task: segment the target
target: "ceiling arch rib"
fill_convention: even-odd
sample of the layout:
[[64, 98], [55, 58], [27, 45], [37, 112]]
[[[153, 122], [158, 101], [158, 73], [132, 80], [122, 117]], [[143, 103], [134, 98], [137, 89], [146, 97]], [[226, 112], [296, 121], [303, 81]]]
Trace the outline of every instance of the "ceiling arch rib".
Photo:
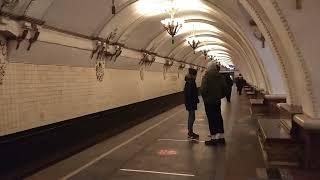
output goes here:
[[[169, 57], [172, 57], [174, 54], [174, 57], [178, 59], [183, 58], [187, 55], [192, 54], [198, 54], [196, 53], [200, 51], [193, 50], [188, 44], [181, 44], [175, 48], [169, 55]], [[222, 50], [226, 53], [229, 54], [229, 52], [228, 46], [229, 47], [226, 43], [226, 45], [222, 45], [223, 47], [227, 49], [228, 50]], [[221, 45], [214, 42], [205, 42], [208, 43], [217, 45]], [[203, 43], [202, 44], [203, 46]], [[201, 44], [200, 45], [201, 47]]]
[[162, 37], [161, 39], [163, 39]]
[[[219, 6], [217, 7], [212, 3], [208, 1], [190, 0], [193, 8], [187, 7], [182, 7], [181, 11], [190, 12], [196, 12], [201, 15], [206, 14], [208, 18], [206, 19], [210, 20], [224, 28], [221, 29], [222, 32], [227, 32], [235, 41], [239, 41], [240, 46], [242, 46], [247, 53], [243, 54], [243, 50], [241, 53], [246, 59], [242, 59], [249, 62], [246, 64], [259, 64], [259, 62], [255, 62], [257, 58], [256, 54], [252, 50], [252, 49], [241, 33], [237, 32], [240, 29], [238, 24], [232, 20], [228, 14], [222, 11]], [[147, 2], [151, 3], [163, 1], [164, 0], [141, 0], [137, 1], [129, 0], [119, 0], [118, 2], [123, 5], [123, 8], [117, 12], [118, 14], [112, 18], [108, 15], [108, 19], [110, 19], [106, 24], [99, 35], [101, 37], [106, 37], [117, 26], [119, 30], [119, 35], [124, 36], [123, 32], [128, 32], [132, 31], [127, 27], [133, 27], [132, 25], [136, 24], [141, 25], [139, 22], [143, 22], [145, 18], [150, 18], [146, 12], [142, 14], [136, 7], [138, 6], [138, 2], [142, 3]], [[261, 65], [254, 66], [260, 68], [254, 68], [254, 76], [258, 76], [257, 74], [261, 69]], [[154, 20], [167, 16], [161, 12], [160, 12]], [[189, 4], [189, 0], [188, 3], [184, 2], [187, 0], [180, 0], [183, 4]], [[143, 48], [142, 46], [135, 46], [136, 49]], [[94, 11], [90, 6], [88, 11]], [[53, 13], [52, 9], [48, 12]], [[128, 36], [128, 40], [132, 37]], [[158, 8], [160, 6], [154, 5]], [[169, 39], [168, 37], [163, 40]], [[145, 9], [153, 10], [149, 8]], [[109, 14], [109, 10], [106, 14]], [[235, 44], [229, 44], [233, 46]], [[235, 48], [239, 48], [236, 45]], [[135, 28], [131, 29], [134, 31]], [[225, 34], [222, 35], [224, 38]], [[83, 0], [79, 0], [79, 1], [85, 1]], [[152, 38], [152, 36], [149, 37]]]
[[[185, 48], [180, 51], [180, 52], [184, 52], [184, 55], [183, 53], [182, 58], [186, 58], [184, 57], [191, 54], [193, 54], [193, 51], [190, 47], [186, 46]], [[224, 44], [223, 46], [235, 49], [234, 47], [229, 45], [230, 44]], [[206, 36], [209, 36], [211, 34], [206, 34]], [[178, 55], [178, 53], [174, 53], [177, 55]], [[182, 46], [181, 48], [183, 48]]]
[[[182, 37], [178, 39], [177, 38], [177, 43], [175, 43], [175, 47], [171, 49], [173, 50], [171, 51], [170, 51], [168, 56], [171, 56], [173, 54], [179, 54], [179, 50], [184, 47], [189, 47], [191, 51], [192, 50], [193, 50], [185, 39], [187, 38]], [[200, 42], [200, 44], [206, 42], [210, 42], [220, 44], [225, 44], [222, 40], [212, 36], [204, 36], [203, 37], [202, 32], [197, 32], [194, 37], [196, 37]], [[206, 32], [207, 34], [209, 33], [207, 32]], [[192, 36], [187, 36], [190, 37]]]

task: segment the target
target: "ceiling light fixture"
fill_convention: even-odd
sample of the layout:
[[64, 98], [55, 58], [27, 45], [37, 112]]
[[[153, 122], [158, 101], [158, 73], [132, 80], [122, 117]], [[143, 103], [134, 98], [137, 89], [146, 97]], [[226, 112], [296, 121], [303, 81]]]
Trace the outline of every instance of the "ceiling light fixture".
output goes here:
[[197, 49], [200, 43], [200, 40], [196, 37], [195, 32], [195, 28], [193, 24], [193, 28], [192, 35], [186, 39], [188, 40], [187, 41], [191, 48], [194, 50], [194, 55], [195, 53], [195, 49]]
[[205, 59], [207, 59], [209, 50], [208, 49], [204, 49], [201, 51], [205, 57]]
[[112, 9], [111, 7], [112, 11], [112, 14], [115, 15], [116, 13], [115, 0], [112, 0]]
[[166, 10], [167, 12], [170, 16], [170, 18], [167, 18], [163, 20], [161, 20], [161, 22], [163, 26], [168, 33], [172, 38], [172, 44], [174, 44], [174, 37], [179, 31], [181, 29], [183, 24], [184, 24], [184, 20], [180, 18], [174, 18], [174, 15], [178, 12], [178, 8], [176, 7], [175, 2], [174, 0], [170, 0], [170, 4], [168, 8]]

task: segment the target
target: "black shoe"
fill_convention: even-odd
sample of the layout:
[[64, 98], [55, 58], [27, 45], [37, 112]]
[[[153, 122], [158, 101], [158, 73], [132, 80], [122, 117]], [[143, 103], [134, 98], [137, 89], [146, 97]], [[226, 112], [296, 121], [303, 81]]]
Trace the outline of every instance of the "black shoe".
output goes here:
[[212, 140], [205, 141], [205, 145], [214, 145], [212, 146], [217, 145], [217, 140], [215, 139], [210, 139]]
[[191, 139], [199, 139], [199, 135], [195, 133], [188, 133], [188, 138]]
[[226, 142], [224, 138], [221, 138], [216, 140], [218, 144], [223, 144], [224, 146]]

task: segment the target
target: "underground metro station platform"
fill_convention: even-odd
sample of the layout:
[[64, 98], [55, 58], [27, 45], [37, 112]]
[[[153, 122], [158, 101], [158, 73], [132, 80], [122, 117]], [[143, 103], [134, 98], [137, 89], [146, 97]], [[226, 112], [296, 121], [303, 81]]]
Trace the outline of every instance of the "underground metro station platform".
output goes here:
[[[208, 134], [208, 124], [203, 104], [199, 104], [199, 109], [196, 113], [196, 119], [193, 130], [200, 135], [199, 139], [192, 140], [187, 138], [187, 114], [184, 105], [178, 105], [135, 125], [120, 125], [111, 123], [107, 126], [118, 126], [118, 132], [103, 133], [90, 139], [86, 139], [82, 137], [74, 137], [69, 141], [67, 137], [74, 134], [65, 132], [64, 137], [57, 134], [65, 129], [69, 129], [67, 124], [55, 127], [45, 132], [36, 132], [44, 135], [33, 134], [34, 137], [24, 137], [27, 144], [14, 144], [21, 147], [28, 146], [40, 149], [30, 149], [20, 154], [25, 161], [19, 163], [17, 157], [7, 156], [7, 160], [14, 159], [11, 169], [7, 169], [4, 178], [20, 178], [33, 180], [48, 179], [130, 179], [134, 180], [143, 179], [256, 179], [277, 179], [281, 180], [298, 179], [316, 179], [320, 177], [318, 171], [305, 170], [295, 158], [295, 149], [301, 145], [289, 139], [290, 133], [284, 125], [274, 125], [273, 121], [284, 122], [286, 114], [277, 117], [268, 114], [262, 115], [261, 108], [257, 110], [248, 98], [249, 94], [237, 95], [234, 87], [230, 104], [224, 99], [221, 107], [224, 120], [226, 145], [206, 146], [204, 141], [209, 139]], [[91, 127], [84, 125], [79, 133], [87, 134]], [[50, 137], [50, 142], [42, 141], [40, 145], [34, 144], [40, 141]], [[78, 139], [78, 147], [71, 143]], [[132, 118], [119, 115], [119, 118]], [[15, 152], [5, 152], [9, 155]], [[21, 167], [16, 169], [13, 165]], [[60, 149], [54, 146], [61, 146]], [[27, 162], [30, 158], [32, 162]]]
[[[319, 19], [320, 1], [311, 0], [63, 0], [0, 0], [0, 180], [23, 179], [37, 180], [76, 179], [153, 179], [250, 180], [320, 180], [320, 99], [319, 62], [320, 23]], [[193, 111], [198, 101], [193, 129], [199, 138], [188, 129], [188, 120], [193, 121]], [[227, 101], [231, 90], [231, 102]], [[220, 116], [221, 107], [223, 122]]]

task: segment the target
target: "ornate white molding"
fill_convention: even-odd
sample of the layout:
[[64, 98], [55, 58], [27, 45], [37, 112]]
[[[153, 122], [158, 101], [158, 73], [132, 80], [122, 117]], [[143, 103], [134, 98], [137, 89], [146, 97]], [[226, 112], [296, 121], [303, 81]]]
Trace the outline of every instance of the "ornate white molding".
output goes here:
[[183, 72], [183, 71], [185, 68], [186, 67], [185, 64], [180, 64], [178, 68], [178, 78], [180, 78], [180, 73]]
[[165, 64], [163, 66], [163, 77], [165, 81], [166, 79], [167, 73], [168, 71], [173, 65], [174, 64], [173, 61], [169, 60], [166, 60]]
[[[284, 51], [282, 45], [279, 45], [280, 38], [272, 27], [273, 27], [269, 19], [265, 17], [266, 15], [264, 11], [260, 6], [258, 1], [248, 0], [239, 0], [245, 7], [249, 7], [254, 19], [256, 20], [257, 24], [260, 24], [263, 32], [264, 30], [267, 39], [271, 42], [271, 46], [273, 50], [277, 56], [281, 66], [285, 80], [288, 86], [288, 97], [292, 104], [297, 104], [294, 97], [298, 97], [299, 96], [293, 86], [291, 81], [290, 81], [288, 72], [283, 55]], [[288, 22], [283, 13], [276, 0], [271, 1], [273, 7], [277, 13], [283, 26], [294, 49], [295, 55], [297, 59], [299, 64], [303, 71], [304, 81], [307, 92], [312, 104], [312, 110], [317, 117], [319, 112], [316, 112], [319, 106], [314, 97], [310, 75], [306, 67], [305, 60], [301, 51], [299, 47], [296, 42], [294, 35], [292, 32]]]
[[308, 95], [310, 98], [312, 102], [312, 106], [313, 112], [317, 117], [320, 115], [320, 112], [318, 112], [320, 108], [319, 104], [316, 99], [313, 90], [312, 85], [312, 81], [308, 70], [305, 61], [304, 57], [300, 48], [297, 43], [297, 42], [288, 22], [283, 13], [277, 1], [276, 0], [272, 0], [272, 4], [280, 17], [281, 21], [287, 32], [289, 38], [295, 50], [297, 58], [298, 59], [303, 71], [305, 83], [307, 90]]
[[105, 61], [98, 60], [100, 61], [96, 61], [95, 67], [96, 71], [96, 77], [99, 82], [102, 82], [104, 77], [105, 65]]
[[[281, 52], [278, 47], [277, 42], [277, 41], [273, 38], [277, 36], [272, 32], [272, 29], [270, 29], [272, 26], [268, 24], [269, 25], [266, 24], [267, 20], [263, 19], [262, 18], [262, 12], [258, 11], [258, 8], [255, 3], [257, 3], [250, 0], [242, 0], [240, 1], [244, 7], [249, 8], [248, 11], [250, 11], [252, 17], [260, 28], [264, 35], [265, 35], [266, 39], [268, 39], [271, 44], [271, 47], [275, 53], [278, 58], [286, 82], [289, 83], [289, 77], [283, 56], [282, 56]], [[288, 92], [288, 97], [291, 102], [293, 102], [295, 94], [294, 90], [290, 88], [290, 84], [287, 84]]]

